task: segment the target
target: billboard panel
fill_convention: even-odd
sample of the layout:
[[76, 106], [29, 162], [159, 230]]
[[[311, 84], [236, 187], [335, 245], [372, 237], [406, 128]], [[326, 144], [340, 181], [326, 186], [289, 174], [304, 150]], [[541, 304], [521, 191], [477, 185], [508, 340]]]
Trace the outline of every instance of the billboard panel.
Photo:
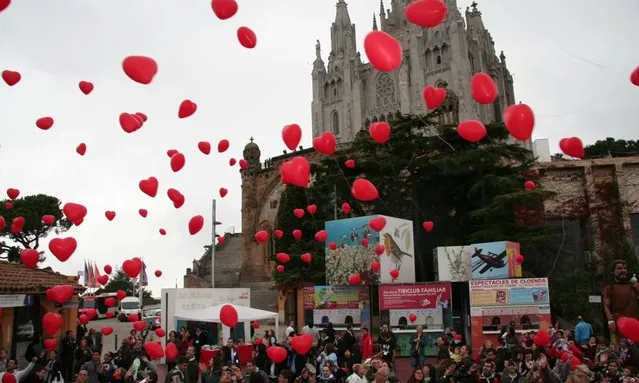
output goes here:
[[519, 243], [503, 241], [499, 242], [495, 242], [474, 244], [469, 245], [468, 248], [472, 264], [472, 279], [504, 279], [521, 277], [522, 273], [521, 265], [515, 263], [515, 257], [520, 251]]

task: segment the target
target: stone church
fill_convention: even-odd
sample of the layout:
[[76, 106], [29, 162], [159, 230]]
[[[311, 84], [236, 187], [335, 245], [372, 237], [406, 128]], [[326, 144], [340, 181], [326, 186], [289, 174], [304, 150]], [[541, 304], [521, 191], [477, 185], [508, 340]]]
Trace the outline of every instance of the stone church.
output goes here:
[[[449, 112], [441, 118], [443, 123], [455, 123], [469, 119], [475, 119], [487, 123], [501, 120], [503, 112], [507, 106], [515, 103], [513, 79], [508, 70], [504, 53], [497, 55], [492, 37], [484, 25], [477, 3], [466, 9], [464, 18], [458, 9], [456, 0], [445, 0], [449, 11], [446, 20], [434, 29], [422, 28], [406, 21], [404, 14], [410, 0], [391, 0], [391, 8], [387, 10], [381, 0], [378, 16], [374, 15], [372, 29], [389, 33], [399, 41], [404, 49], [404, 57], [400, 69], [390, 73], [381, 73], [362, 61], [362, 55], [356, 48], [357, 36], [355, 26], [351, 22], [346, 1], [338, 0], [336, 7], [336, 15], [331, 27], [331, 43], [327, 65], [323, 60], [321, 47], [318, 40], [312, 75], [313, 100], [312, 105], [312, 136], [318, 136], [325, 132], [334, 132], [339, 143], [351, 142], [360, 129], [367, 129], [371, 122], [391, 120], [397, 112], [408, 114], [428, 113], [423, 98], [423, 89], [428, 85], [446, 88], [448, 97], [443, 106]], [[499, 96], [493, 105], [478, 105], [472, 98], [470, 91], [470, 82], [472, 75], [478, 72], [485, 72], [493, 78], [499, 89]]]

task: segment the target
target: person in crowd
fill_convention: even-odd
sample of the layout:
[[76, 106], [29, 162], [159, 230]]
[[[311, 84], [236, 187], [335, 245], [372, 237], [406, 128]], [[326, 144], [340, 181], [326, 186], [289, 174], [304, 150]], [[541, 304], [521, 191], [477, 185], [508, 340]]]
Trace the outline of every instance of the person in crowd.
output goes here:
[[389, 378], [389, 369], [386, 367], [382, 367], [376, 371], [374, 382], [377, 383], [390, 383]]
[[133, 329], [129, 332], [129, 337], [126, 338], [127, 341], [132, 348], [140, 337], [138, 334], [137, 330]]
[[337, 383], [337, 379], [335, 378], [331, 369], [328, 365], [324, 364], [322, 368], [321, 369], [321, 373], [319, 377], [318, 378], [319, 382], [317, 383]]
[[292, 320], [291, 320], [286, 328], [285, 327], [284, 334], [284, 339], [287, 339], [291, 334], [292, 332], [295, 336], [295, 322]]
[[8, 350], [4, 348], [1, 348], [0, 351], [0, 373], [6, 371], [6, 367], [8, 356]]
[[396, 354], [396, 342], [392, 339], [392, 335], [390, 331], [385, 331], [387, 332], [382, 333], [381, 338], [379, 342], [381, 348], [382, 354], [382, 360], [387, 363], [391, 369], [394, 365]]
[[423, 375], [423, 382], [426, 383], [435, 383], [437, 377], [436, 372], [436, 370], [434, 366], [430, 364], [426, 364], [422, 369]]
[[52, 350], [48, 352], [48, 359], [46, 364], [44, 367], [45, 371], [44, 378], [44, 382], [62, 381], [61, 363], [58, 359], [58, 354], [56, 350]]
[[326, 335], [326, 342], [329, 343], [335, 343], [336, 339], [335, 331], [332, 322], [328, 322], [326, 327], [324, 331]]
[[344, 350], [347, 350], [351, 352], [353, 351], [353, 347], [357, 342], [355, 336], [353, 332], [353, 325], [349, 323], [346, 328], [345, 332], [342, 334], [341, 339], [343, 342], [344, 346]]
[[312, 371], [309, 367], [305, 367], [304, 369], [303, 367], [301, 374], [295, 379], [294, 383], [315, 383], [316, 381], [316, 376], [315, 371], [313, 368]]
[[102, 334], [98, 332], [96, 332], [94, 328], [90, 328], [87, 336], [85, 337], [87, 341], [87, 345], [91, 351], [96, 351], [100, 353], [102, 353]]
[[294, 374], [290, 371], [285, 369], [281, 371], [280, 370], [277, 381], [279, 383], [294, 383]]
[[179, 353], [181, 356], [185, 356], [188, 348], [189, 347], [194, 345], [194, 339], [187, 330], [183, 329], [184, 330], [181, 334], [180, 342], [178, 345], [178, 349]]
[[17, 370], [17, 363], [15, 359], [8, 359], [6, 365], [6, 371], [0, 372], [0, 382], [2, 382], [3, 376], [6, 374], [13, 374], [15, 378], [18, 383], [22, 380], [27, 377], [38, 361], [38, 357], [34, 357], [26, 367], [22, 370]]
[[233, 339], [229, 338], [226, 345], [222, 349], [222, 353], [224, 357], [224, 365], [230, 365], [239, 363], [239, 354], [236, 347]]
[[[425, 351], [426, 342], [424, 338], [423, 330], [422, 326], [417, 326], [415, 336], [411, 339], [410, 352], [410, 361], [411, 367], [416, 368], [421, 368], [424, 364], [425, 355], [424, 351]], [[461, 361], [461, 356], [459, 358]], [[459, 355], [459, 349], [458, 352]]]
[[616, 321], [621, 317], [625, 317], [639, 319], [639, 282], [631, 282], [628, 276], [628, 266], [625, 260], [616, 260], [612, 262], [612, 268], [613, 282], [605, 286], [602, 293], [604, 309], [611, 335], [611, 343], [615, 345], [619, 344], [620, 337], [618, 331]]
[[309, 334], [313, 339], [313, 341], [310, 356], [311, 358], [315, 357], [318, 353], [318, 349], [319, 345], [320, 337], [319, 331], [317, 329], [314, 325], [312, 321], [308, 321], [306, 326], [304, 326], [302, 330], [302, 334]]
[[[334, 344], [328, 343], [323, 352], [318, 356], [316, 360], [319, 366], [320, 371], [322, 371], [326, 363], [330, 362], [335, 365], [337, 364], [337, 356]], [[331, 375], [332, 377], [332, 370]]]
[[362, 361], [365, 361], [373, 356], [373, 345], [372, 338], [369, 332], [367, 327], [361, 327], [360, 330], [361, 337], [360, 342], [361, 357]]
[[32, 340], [28, 345], [24, 356], [26, 360], [30, 360], [36, 358], [39, 360], [44, 358], [46, 354], [46, 350], [43, 347], [43, 343], [38, 334], [35, 334]]
[[35, 365], [29, 375], [25, 377], [22, 381], [22, 383], [40, 383], [47, 382], [47, 372], [45, 368], [41, 365]]
[[195, 353], [195, 357], [198, 361], [200, 358], [200, 353], [202, 346], [206, 345], [208, 342], [207, 336], [199, 326], [196, 328], [194, 340]]
[[177, 358], [176, 365], [172, 370], [168, 372], [165, 379], [165, 383], [187, 383], [187, 377], [186, 372], [188, 367], [189, 361], [186, 357], [181, 356]]
[[75, 353], [76, 343], [74, 336], [72, 331], [66, 331], [65, 335], [61, 343], [61, 360], [62, 376], [65, 381], [71, 381], [74, 373], [73, 366]]
[[574, 341], [577, 345], [581, 345], [589, 343], [590, 338], [594, 333], [592, 326], [584, 320], [582, 316], [577, 316], [577, 323], [575, 327], [574, 336]]
[[90, 350], [87, 345], [86, 339], [81, 338], [78, 343], [75, 350], [74, 354], [75, 362], [75, 372], [78, 373], [83, 365], [87, 362], [91, 360], [92, 354]]
[[353, 372], [346, 380], [348, 383], [368, 383], [366, 376], [366, 368], [364, 365], [357, 363], [358, 364], [354, 364], [352, 368]]
[[250, 375], [254, 374], [258, 376], [261, 380], [260, 379], [260, 383], [270, 383], [269, 378], [267, 373], [266, 372], [259, 369], [256, 364], [253, 360], [251, 360], [247, 362], [246, 366], [246, 370], [245, 381], [250, 381]]
[[101, 354], [96, 351], [92, 353], [91, 359], [83, 364], [79, 369], [87, 371], [88, 375], [88, 379], [89, 383], [99, 383], [99, 375], [104, 373], [104, 367], [101, 361]]
[[195, 356], [195, 346], [189, 346], [186, 352], [186, 357], [188, 361], [187, 374], [187, 380], [189, 383], [194, 382], [198, 382], [199, 376], [199, 364]]

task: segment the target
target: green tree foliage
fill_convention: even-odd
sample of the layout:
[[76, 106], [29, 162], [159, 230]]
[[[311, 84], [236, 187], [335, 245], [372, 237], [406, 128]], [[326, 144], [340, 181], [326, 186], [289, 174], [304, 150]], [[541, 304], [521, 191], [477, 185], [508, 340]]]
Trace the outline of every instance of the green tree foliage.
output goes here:
[[[114, 293], [118, 291], [118, 290], [122, 290], [126, 292], [128, 296], [137, 296], [136, 293], [137, 293], [136, 284], [122, 269], [118, 268], [119, 269], [115, 269], [109, 277], [109, 281], [104, 287], [97, 290], [95, 294], [110, 293]], [[144, 289], [143, 294], [143, 298], [146, 299], [151, 297], [151, 294], [148, 290]]]
[[592, 144], [584, 147], [585, 158], [599, 158], [607, 156], [618, 157], [634, 156], [639, 154], [639, 141], [635, 140], [625, 140], [608, 137], [604, 140], [599, 140]]
[[[4, 259], [12, 262], [20, 262], [19, 257], [21, 250], [29, 248], [39, 250], [40, 242], [53, 232], [57, 234], [65, 232], [73, 225], [64, 217], [60, 207], [61, 203], [59, 199], [55, 197], [42, 194], [23, 197], [15, 200], [5, 200], [0, 203], [0, 215], [6, 220], [6, 227], [0, 231], [0, 237], [8, 239], [8, 242], [0, 241], [0, 259]], [[13, 220], [18, 217], [24, 217], [25, 223], [22, 232], [15, 234], [11, 232], [11, 225]], [[51, 225], [43, 224], [42, 219], [43, 215], [51, 215], [55, 217], [55, 222]], [[13, 204], [11, 209], [6, 208], [7, 201]], [[41, 252], [41, 263], [45, 258], [43, 252]]]
[[[520, 242], [526, 259], [526, 268], [538, 275], [552, 263], [553, 231], [541, 219], [523, 224], [517, 216], [517, 211], [537, 210], [550, 194], [538, 185], [536, 190], [526, 191], [523, 186], [534, 160], [531, 152], [519, 145], [507, 142], [508, 134], [502, 123], [487, 125], [488, 135], [478, 144], [470, 143], [461, 138], [452, 126], [444, 126], [430, 121], [436, 114], [426, 116], [406, 115], [397, 117], [392, 124], [392, 136], [386, 144], [381, 145], [370, 138], [367, 132], [360, 134], [351, 147], [312, 166], [315, 181], [306, 190], [289, 186], [283, 194], [277, 218], [277, 226], [288, 234], [284, 240], [275, 240], [275, 250], [298, 254], [311, 248], [318, 263], [313, 265], [314, 276], [321, 281], [323, 272], [323, 248], [312, 241], [314, 231], [324, 228], [324, 221], [333, 217], [333, 191], [337, 194], [336, 205], [348, 202], [353, 208], [352, 216], [380, 214], [411, 220], [414, 225], [417, 281], [432, 280], [433, 249], [437, 247], [506, 240]], [[350, 186], [354, 179], [363, 175], [378, 188], [381, 198], [371, 203], [363, 203], [354, 199], [350, 193]], [[308, 279], [292, 265], [283, 273], [275, 273], [274, 278], [279, 285], [295, 285]], [[294, 207], [302, 208], [312, 202], [319, 207], [314, 220], [305, 217], [301, 223], [293, 214]], [[306, 230], [304, 240], [296, 243], [289, 233], [301, 224]], [[434, 232], [426, 233], [422, 227], [423, 220], [432, 220], [435, 224]], [[343, 163], [349, 158], [355, 159], [356, 169], [347, 169]], [[338, 219], [346, 218], [338, 213]]]

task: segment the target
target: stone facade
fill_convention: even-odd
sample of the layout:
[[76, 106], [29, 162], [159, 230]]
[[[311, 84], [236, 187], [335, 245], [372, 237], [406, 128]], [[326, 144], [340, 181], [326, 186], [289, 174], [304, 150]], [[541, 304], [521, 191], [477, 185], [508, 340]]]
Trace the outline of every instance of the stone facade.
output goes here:
[[[360, 129], [367, 129], [371, 122], [389, 120], [398, 112], [406, 114], [421, 114], [427, 112], [423, 97], [423, 88], [428, 85], [447, 88], [447, 99], [444, 105], [448, 113], [441, 117], [443, 123], [457, 123], [461, 120], [477, 119], [486, 123], [501, 120], [503, 112], [507, 106], [515, 103], [513, 79], [508, 70], [504, 53], [496, 54], [493, 39], [483, 24], [482, 15], [474, 3], [472, 9], [467, 8], [464, 19], [458, 9], [456, 0], [446, 0], [449, 10], [447, 19], [436, 28], [422, 28], [407, 22], [404, 15], [405, 9], [410, 0], [391, 0], [391, 9], [385, 10], [382, 0], [379, 11], [380, 29], [394, 36], [404, 46], [404, 58], [401, 67], [392, 73], [377, 72], [369, 63], [363, 63], [361, 55], [356, 48], [356, 29], [350, 18], [345, 0], [338, 0], [336, 7], [336, 16], [331, 28], [331, 45], [327, 64], [323, 61], [319, 40], [316, 46], [316, 57], [312, 74], [313, 93], [312, 110], [312, 126], [313, 136], [318, 136], [325, 132], [333, 132], [340, 143], [351, 142]], [[493, 105], [478, 105], [472, 98], [469, 85], [473, 74], [484, 71], [494, 79], [499, 89], [499, 97]], [[378, 30], [377, 20], [374, 15], [373, 29]]]
[[624, 242], [634, 243], [631, 215], [639, 213], [639, 157], [626, 157], [573, 161], [557, 161], [541, 163], [538, 168], [541, 183], [545, 189], [555, 192], [556, 196], [545, 203], [545, 218], [553, 221], [576, 220], [584, 220], [588, 229], [584, 239], [587, 243], [585, 247], [595, 251], [603, 257], [610, 259], [618, 249], [614, 248]]

